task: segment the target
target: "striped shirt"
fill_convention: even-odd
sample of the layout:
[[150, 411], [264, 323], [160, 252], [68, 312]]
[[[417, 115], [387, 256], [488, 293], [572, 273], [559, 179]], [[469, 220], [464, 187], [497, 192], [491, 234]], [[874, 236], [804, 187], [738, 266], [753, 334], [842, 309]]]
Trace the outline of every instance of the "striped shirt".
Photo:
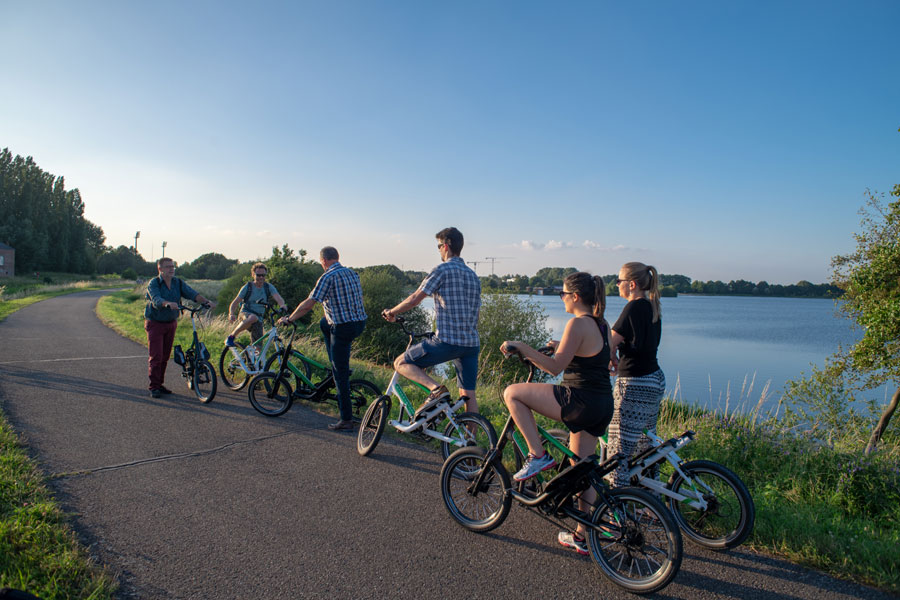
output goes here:
[[461, 257], [452, 257], [434, 268], [419, 286], [419, 290], [433, 297], [435, 309], [436, 335], [439, 340], [449, 344], [468, 347], [479, 346], [480, 342], [477, 329], [481, 298], [481, 285], [478, 277], [473, 270], [466, 266]]
[[343, 266], [338, 262], [334, 262], [319, 279], [309, 297], [323, 304], [326, 321], [332, 325], [366, 320], [367, 316], [364, 310], [360, 280], [358, 275], [352, 270]]

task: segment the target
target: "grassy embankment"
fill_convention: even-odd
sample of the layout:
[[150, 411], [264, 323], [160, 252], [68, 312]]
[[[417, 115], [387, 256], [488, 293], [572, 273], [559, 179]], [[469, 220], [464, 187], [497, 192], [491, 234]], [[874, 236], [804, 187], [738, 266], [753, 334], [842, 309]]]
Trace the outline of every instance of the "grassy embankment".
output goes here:
[[132, 284], [117, 277], [105, 276], [86, 278], [86, 276], [66, 273], [45, 273], [40, 278], [28, 277], [13, 277], [0, 280], [0, 321], [21, 308], [42, 300], [61, 295], [83, 291], [117, 287]]
[[[61, 598], [110, 599], [116, 588], [115, 580], [95, 564], [77, 541], [67, 523], [67, 519], [45, 485], [44, 477], [31, 460], [5, 418], [0, 418], [0, 586], [26, 590], [46, 600]], [[49, 273], [39, 281], [30, 277], [6, 278], [0, 288], [0, 321], [20, 308], [47, 298], [80, 291], [123, 285], [121, 280], [108, 278], [84, 280], [84, 276]]]
[[[698, 433], [697, 440], [681, 452], [684, 459], [702, 458], [723, 463], [739, 474], [750, 490], [757, 507], [756, 529], [747, 545], [832, 574], [894, 592], [900, 591], [900, 440], [895, 428], [891, 429], [879, 453], [866, 458], [862, 453], [872, 420], [848, 418], [839, 430], [823, 431], [822, 423], [800, 422], [759, 414], [742, 392], [736, 407], [722, 411], [703, 411], [669, 399], [664, 403], [659, 422], [660, 435], [671, 436], [690, 428]], [[105, 298], [97, 308], [103, 319], [134, 340], [145, 340], [140, 318], [143, 303], [139, 294], [119, 294]], [[506, 417], [498, 385], [481, 385], [479, 394], [481, 410], [499, 430]], [[223, 321], [212, 321], [203, 337], [216, 358], [228, 328]], [[382, 366], [354, 361], [355, 370], [383, 387], [391, 372]], [[321, 359], [324, 353], [317, 335], [299, 340], [298, 345]], [[179, 343], [190, 343], [190, 324], [186, 319], [179, 327]], [[334, 412], [333, 404], [316, 406]]]

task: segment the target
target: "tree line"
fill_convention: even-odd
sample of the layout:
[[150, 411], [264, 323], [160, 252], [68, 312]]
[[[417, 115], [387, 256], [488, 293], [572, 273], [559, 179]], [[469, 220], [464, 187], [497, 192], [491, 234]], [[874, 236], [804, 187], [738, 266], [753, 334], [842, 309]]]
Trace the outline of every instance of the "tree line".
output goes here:
[[[790, 285], [770, 284], [765, 281], [753, 282], [741, 279], [727, 282], [693, 280], [687, 276], [679, 274], [660, 274], [660, 289], [663, 296], [676, 296], [680, 294], [729, 295], [775, 297], [798, 297], [835, 298], [843, 295], [843, 289], [831, 283], [814, 284], [805, 280]], [[552, 288], [561, 287], [566, 276], [580, 270], [574, 267], [545, 267], [538, 270], [534, 276], [514, 275], [497, 276], [493, 275], [481, 277], [483, 289], [515, 293], [529, 293], [541, 288]], [[618, 290], [615, 284], [616, 273], [601, 276], [606, 284], [606, 292], [608, 296], [618, 296]]]
[[105, 236], [101, 228], [84, 217], [84, 205], [78, 189], [66, 190], [64, 178], [55, 176], [42, 170], [31, 157], [13, 156], [7, 147], [0, 151], [0, 241], [16, 249], [16, 271], [23, 272], [48, 270], [78, 273], [96, 273], [98, 257], [104, 252]]

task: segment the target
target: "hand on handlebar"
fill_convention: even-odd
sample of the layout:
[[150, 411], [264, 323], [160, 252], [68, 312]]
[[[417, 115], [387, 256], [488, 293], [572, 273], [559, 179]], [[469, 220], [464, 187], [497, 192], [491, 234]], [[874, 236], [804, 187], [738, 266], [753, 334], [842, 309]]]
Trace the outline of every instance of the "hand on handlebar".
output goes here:
[[383, 318], [389, 322], [403, 322], [403, 317], [402, 317], [391, 312], [390, 309], [384, 309], [381, 314]]
[[521, 350], [518, 344], [521, 342], [511, 341], [504, 341], [500, 347], [500, 351], [507, 357], [515, 355], [522, 356]]

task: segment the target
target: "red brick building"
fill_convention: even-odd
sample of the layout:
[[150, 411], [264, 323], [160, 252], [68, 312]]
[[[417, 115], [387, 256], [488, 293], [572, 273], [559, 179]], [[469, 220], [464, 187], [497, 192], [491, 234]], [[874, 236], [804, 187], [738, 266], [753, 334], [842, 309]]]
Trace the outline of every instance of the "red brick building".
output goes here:
[[1, 242], [0, 243], [0, 277], [10, 276], [14, 276], [15, 272], [15, 249]]

